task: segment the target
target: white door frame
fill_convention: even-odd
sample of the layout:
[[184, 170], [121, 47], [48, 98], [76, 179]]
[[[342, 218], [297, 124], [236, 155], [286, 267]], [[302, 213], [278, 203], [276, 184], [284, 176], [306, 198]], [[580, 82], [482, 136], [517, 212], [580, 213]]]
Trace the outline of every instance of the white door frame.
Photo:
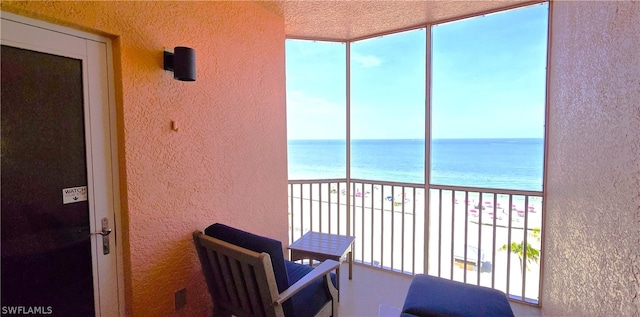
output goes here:
[[121, 224], [119, 189], [116, 118], [112, 47], [111, 39], [63, 27], [1, 11], [1, 32], [2, 44], [20, 48], [43, 52], [82, 60], [85, 124], [89, 208], [91, 233], [101, 231], [101, 219], [106, 217], [113, 232], [109, 237], [111, 248], [109, 256], [102, 253], [102, 236], [92, 235], [92, 259], [95, 308], [96, 316], [124, 316], [124, 284]]

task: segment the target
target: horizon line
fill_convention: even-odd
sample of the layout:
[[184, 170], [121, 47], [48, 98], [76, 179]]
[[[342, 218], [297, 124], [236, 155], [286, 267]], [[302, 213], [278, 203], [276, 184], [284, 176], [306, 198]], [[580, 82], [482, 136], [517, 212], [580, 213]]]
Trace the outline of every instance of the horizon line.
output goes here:
[[[544, 139], [544, 137], [487, 137], [483, 138], [475, 137], [470, 137], [466, 138], [433, 138], [430, 140], [512, 140], [535, 139]], [[355, 140], [425, 140], [425, 138], [353, 138], [352, 141]], [[287, 141], [346, 141], [346, 139], [342, 139], [328, 138], [324, 139], [318, 138], [309, 138], [307, 139], [287, 139]]]

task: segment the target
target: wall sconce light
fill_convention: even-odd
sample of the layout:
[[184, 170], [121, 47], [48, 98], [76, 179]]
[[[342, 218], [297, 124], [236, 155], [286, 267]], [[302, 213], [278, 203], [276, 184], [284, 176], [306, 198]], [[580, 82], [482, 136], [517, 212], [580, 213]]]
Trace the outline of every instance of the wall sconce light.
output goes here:
[[187, 47], [178, 46], [174, 48], [174, 53], [166, 51], [164, 53], [164, 69], [166, 70], [173, 71], [175, 79], [183, 81], [195, 81], [196, 79], [195, 50]]

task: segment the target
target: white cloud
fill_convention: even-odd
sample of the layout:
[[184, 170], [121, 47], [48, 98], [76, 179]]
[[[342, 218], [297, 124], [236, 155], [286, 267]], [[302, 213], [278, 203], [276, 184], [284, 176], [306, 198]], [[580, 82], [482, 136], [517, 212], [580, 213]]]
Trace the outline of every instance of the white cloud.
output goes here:
[[366, 68], [379, 66], [382, 62], [380, 59], [373, 55], [363, 55], [356, 53], [354, 53], [351, 57], [354, 62], [358, 63], [362, 67]]
[[300, 91], [287, 91], [287, 108], [290, 113], [293, 112], [297, 114], [334, 114], [340, 111], [344, 112], [344, 106], [340, 106], [333, 103], [322, 98], [314, 97], [308, 95]]
[[337, 104], [322, 98], [314, 97], [306, 94], [300, 91], [287, 91], [287, 133], [289, 139], [339, 139], [344, 138], [346, 129], [346, 120], [345, 105]]

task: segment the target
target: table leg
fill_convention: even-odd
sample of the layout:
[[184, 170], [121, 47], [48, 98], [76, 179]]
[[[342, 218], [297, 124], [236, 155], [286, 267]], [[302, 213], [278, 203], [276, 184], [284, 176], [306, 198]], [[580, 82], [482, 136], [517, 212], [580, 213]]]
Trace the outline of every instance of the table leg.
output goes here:
[[340, 302], [340, 264], [336, 269], [336, 287], [338, 291], [338, 302]]
[[349, 279], [352, 280], [353, 264], [353, 256], [352, 252], [349, 252], [348, 256], [349, 268]]

